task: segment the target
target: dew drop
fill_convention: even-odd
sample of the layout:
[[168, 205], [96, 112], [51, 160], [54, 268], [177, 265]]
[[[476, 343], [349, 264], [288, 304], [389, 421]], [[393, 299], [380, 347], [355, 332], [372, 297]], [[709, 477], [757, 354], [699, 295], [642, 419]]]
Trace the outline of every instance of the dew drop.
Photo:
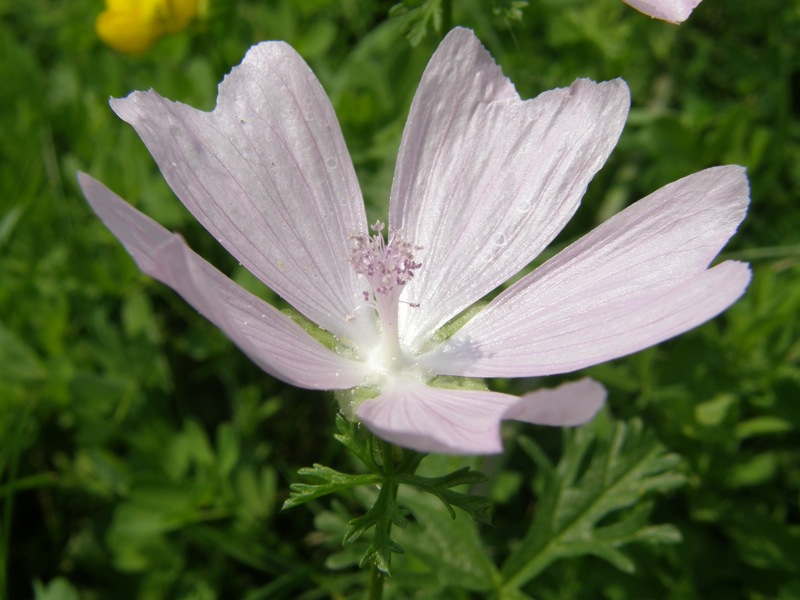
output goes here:
[[326, 161], [326, 165], [329, 169], [333, 169], [337, 167], [337, 161], [333, 158], [328, 158]]
[[503, 233], [497, 233], [499, 234], [495, 234], [492, 238], [492, 242], [495, 246], [500, 247], [505, 245], [506, 243], [506, 235]]
[[530, 200], [526, 200], [521, 202], [517, 205], [517, 211], [521, 213], [526, 213], [530, 210], [532, 206], [532, 202]]

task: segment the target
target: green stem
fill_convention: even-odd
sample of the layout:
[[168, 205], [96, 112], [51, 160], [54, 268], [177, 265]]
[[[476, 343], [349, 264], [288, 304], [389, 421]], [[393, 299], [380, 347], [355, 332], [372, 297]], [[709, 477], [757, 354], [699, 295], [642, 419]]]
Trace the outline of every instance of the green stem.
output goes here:
[[[0, 500], [3, 500], [2, 505], [3, 513], [0, 528], [0, 598], [6, 598], [8, 573], [7, 568], [9, 554], [14, 496], [14, 484], [16, 480], [20, 457], [29, 414], [24, 410], [19, 418], [19, 424], [10, 429], [16, 433], [5, 440], [8, 444], [3, 450], [0, 460], [0, 479], [5, 475], [8, 483], [0, 487]], [[2, 472], [7, 469], [7, 473]]]
[[[373, 444], [377, 444], [382, 463], [382, 468], [387, 479], [383, 483], [384, 491], [387, 491], [392, 503], [396, 503], [399, 485], [394, 479], [398, 472], [409, 470], [413, 473], [421, 460], [416, 453], [405, 450], [371, 435]], [[387, 575], [379, 569], [374, 561], [371, 570], [368, 600], [381, 600], [383, 596], [383, 587]], [[390, 538], [392, 524], [389, 520], [385, 537]]]
[[453, 20], [453, 0], [442, 0], [442, 36], [446, 35], [452, 28]]
[[383, 585], [385, 576], [377, 567], [373, 562], [371, 569], [371, 575], [370, 580], [368, 600], [382, 600], [383, 596]]

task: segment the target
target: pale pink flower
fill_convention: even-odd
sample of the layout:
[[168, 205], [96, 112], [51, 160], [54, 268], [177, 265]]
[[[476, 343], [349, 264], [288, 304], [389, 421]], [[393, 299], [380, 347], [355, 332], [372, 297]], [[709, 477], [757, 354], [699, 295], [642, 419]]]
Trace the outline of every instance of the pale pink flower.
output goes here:
[[688, 19], [693, 9], [697, 7], [702, 0], [622, 0], [626, 3], [637, 10], [651, 17], [674, 23], [679, 23]]
[[629, 90], [621, 79], [598, 84], [584, 79], [524, 102], [470, 30], [456, 29], [446, 37], [427, 67], [410, 110], [391, 191], [387, 239], [377, 223], [370, 234], [354, 169], [332, 108], [320, 84], [295, 50], [280, 41], [256, 45], [220, 86], [217, 108], [209, 114], [144, 91], [110, 103], [118, 115], [136, 128], [174, 191], [190, 211], [245, 267], [305, 316], [339, 340], [333, 348], [319, 342], [289, 317], [241, 288], [188, 248], [183, 239], [143, 215], [91, 177], [81, 173], [79, 182], [95, 211], [121, 241], [143, 271], [169, 285], [222, 330], [265, 371], [298, 387], [356, 391], [338, 394], [343, 412], [389, 441], [419, 450], [469, 454], [501, 452], [500, 421], [510, 419], [549, 425], [577, 425], [591, 418], [605, 401], [605, 389], [590, 378], [518, 397], [469, 386], [447, 386], [442, 377], [530, 377], [567, 373], [635, 352], [681, 333], [717, 315], [741, 296], [751, 276], [747, 265], [730, 261], [708, 266], [742, 221], [748, 202], [748, 184], [741, 166], [712, 168], [670, 184], [613, 217], [502, 292], [446, 340], [442, 327], [529, 264], [559, 233], [576, 210], [588, 184], [616, 144], [628, 112]]

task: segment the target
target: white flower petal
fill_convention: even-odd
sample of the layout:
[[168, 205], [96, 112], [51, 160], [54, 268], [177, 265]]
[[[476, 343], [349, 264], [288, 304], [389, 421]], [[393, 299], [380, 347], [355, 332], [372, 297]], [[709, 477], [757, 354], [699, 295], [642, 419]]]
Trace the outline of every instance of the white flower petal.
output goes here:
[[598, 84], [582, 79], [569, 88], [550, 91], [524, 102], [471, 31], [457, 28], [446, 37], [429, 63], [413, 102], [400, 150], [391, 196], [390, 226], [404, 230], [407, 240], [424, 248], [415, 256], [422, 266], [404, 292], [403, 301], [420, 305], [419, 309], [401, 304], [401, 333], [412, 348], [424, 341], [424, 337], [524, 267], [558, 234], [576, 210], [588, 184], [614, 147], [624, 124], [629, 105], [629, 91], [622, 80]]
[[373, 433], [390, 442], [422, 452], [438, 452], [454, 454], [493, 454], [503, 452], [499, 426], [504, 413], [519, 399], [514, 396], [492, 392], [434, 388], [418, 382], [402, 381], [386, 389], [376, 398], [363, 402], [355, 413]]
[[708, 264], [731, 237], [746, 213], [749, 187], [742, 167], [720, 167], [709, 169], [670, 184], [619, 213], [501, 294], [443, 345], [422, 359], [421, 364], [443, 374], [485, 377], [535, 376], [568, 372], [634, 352], [681, 333], [719, 314], [741, 296], [750, 280], [748, 265], [728, 261], [706, 271]]
[[361, 363], [349, 360], [324, 347], [289, 318], [234, 283], [189, 249], [180, 236], [171, 233], [135, 209], [99, 182], [81, 172], [79, 179], [82, 190], [99, 217], [122, 243], [143, 271], [173, 288], [203, 315], [216, 325], [265, 371], [296, 386], [315, 389], [342, 389], [360, 385], [366, 375], [365, 366]]
[[585, 379], [550, 390], [541, 390], [519, 397], [495, 392], [436, 388], [414, 381], [398, 381], [376, 398], [363, 402], [355, 413], [371, 431], [387, 441], [422, 452], [438, 452], [463, 455], [500, 453], [503, 449], [500, 428], [500, 421], [510, 419], [536, 424], [560, 426], [572, 426], [584, 423], [592, 418], [603, 405], [606, 395], [604, 387], [591, 379]]
[[341, 338], [368, 334], [356, 329], [358, 319], [345, 320], [361, 299], [362, 285], [348, 263], [350, 234], [366, 231], [366, 219], [360, 189], [336, 117], [324, 90], [302, 58], [287, 43], [269, 42], [252, 47], [243, 61], [220, 85], [216, 109], [209, 113], [166, 100], [153, 92], [137, 92], [122, 100], [112, 100], [112, 108], [136, 129], [158, 164], [168, 183], [188, 209], [242, 264], [307, 317]]
[[517, 420], [540, 425], [559, 426], [575, 426], [583, 424], [591, 420], [604, 405], [607, 395], [605, 388], [597, 382], [589, 378], [585, 378], [577, 381], [565, 383], [556, 388], [539, 390], [524, 395], [506, 411], [503, 418]]
[[637, 10], [651, 17], [674, 23], [679, 23], [687, 19], [690, 15], [693, 9], [699, 5], [702, 0], [622, 0], [626, 3]]

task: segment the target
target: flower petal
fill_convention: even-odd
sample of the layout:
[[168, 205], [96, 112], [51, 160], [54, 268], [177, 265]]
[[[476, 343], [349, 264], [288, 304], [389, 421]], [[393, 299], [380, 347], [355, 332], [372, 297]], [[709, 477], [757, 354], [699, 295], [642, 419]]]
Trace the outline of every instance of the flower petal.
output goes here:
[[314, 389], [343, 389], [360, 385], [366, 375], [364, 364], [352, 361], [331, 351], [315, 340], [288, 317], [237, 285], [189, 249], [181, 237], [168, 231], [151, 219], [135, 209], [103, 185], [86, 174], [79, 173], [79, 183], [91, 206], [106, 225], [119, 239], [143, 271], [176, 290], [182, 297], [219, 328], [257, 364], [268, 373], [297, 386]]
[[603, 386], [590, 379], [584, 379], [577, 382], [565, 384], [556, 389], [536, 391], [521, 397], [486, 391], [434, 388], [419, 382], [406, 380], [396, 382], [376, 398], [363, 402], [355, 413], [372, 432], [390, 442], [422, 452], [438, 452], [463, 455], [500, 453], [503, 449], [500, 428], [501, 420], [513, 419], [535, 424], [562, 426], [572, 426], [584, 423], [593, 417], [602, 406], [607, 395]]
[[599, 383], [588, 377], [577, 381], [565, 383], [556, 388], [539, 390], [524, 395], [504, 413], [503, 418], [522, 421], [534, 424], [556, 426], [575, 426], [583, 424], [591, 420], [604, 405], [607, 395], [605, 388]]
[[454, 454], [493, 454], [503, 452], [499, 426], [504, 413], [519, 399], [514, 396], [493, 392], [436, 388], [418, 382], [402, 381], [386, 389], [376, 398], [363, 402], [355, 413], [373, 433], [390, 442], [422, 452], [438, 452]]
[[679, 23], [687, 19], [690, 15], [693, 9], [698, 6], [701, 0], [622, 0], [626, 3], [637, 10], [651, 17], [674, 23]]
[[588, 184], [614, 147], [623, 127], [629, 105], [629, 91], [622, 80], [598, 84], [581, 79], [568, 88], [545, 92], [533, 100], [521, 101], [513, 86], [470, 30], [457, 29], [448, 34], [429, 63], [416, 94], [404, 133], [391, 194], [390, 225], [403, 230], [408, 241], [424, 247], [415, 258], [423, 265], [404, 292], [403, 300], [420, 308], [401, 305], [401, 328], [407, 344], [418, 347], [427, 335], [523, 268], [558, 234], [576, 210]]
[[746, 264], [728, 261], [706, 271], [708, 264], [732, 235], [745, 215], [749, 192], [743, 168], [731, 166], [709, 169], [672, 183], [622, 211], [505, 291], [440, 347], [422, 359], [422, 364], [438, 373], [479, 377], [535, 376], [568, 372], [635, 352], [691, 329], [722, 312], [742, 295], [751, 277]]
[[303, 59], [287, 43], [269, 42], [252, 47], [243, 61], [220, 85], [217, 106], [211, 114], [166, 100], [153, 92], [137, 92], [122, 100], [111, 100], [112, 108], [139, 133], [173, 190], [197, 219], [249, 270], [307, 317], [341, 338], [365, 336], [367, 319], [345, 319], [361, 303], [362, 285], [348, 263], [350, 234], [366, 231], [366, 218], [358, 182], [335, 115], [326, 94]]

